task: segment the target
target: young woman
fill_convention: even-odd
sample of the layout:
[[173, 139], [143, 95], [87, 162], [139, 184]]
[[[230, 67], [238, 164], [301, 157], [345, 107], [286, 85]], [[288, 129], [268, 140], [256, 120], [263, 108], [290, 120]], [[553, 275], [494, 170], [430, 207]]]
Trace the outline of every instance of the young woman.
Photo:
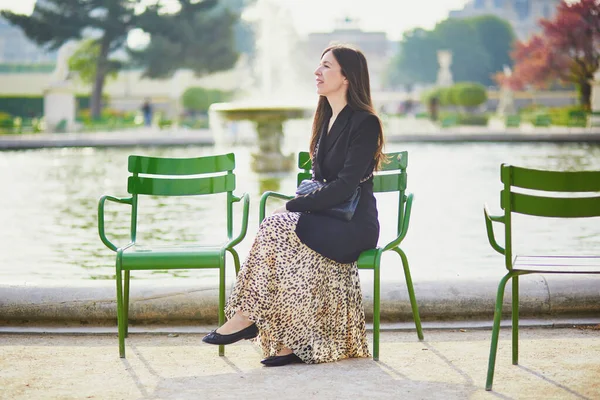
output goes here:
[[[226, 306], [227, 323], [205, 336], [203, 341], [212, 344], [228, 344], [257, 337], [266, 358], [260, 362], [267, 366], [277, 366], [300, 362], [317, 363], [330, 362], [349, 357], [369, 357], [359, 276], [356, 262], [361, 251], [376, 247], [379, 234], [376, 201], [373, 194], [372, 173], [382, 161], [383, 134], [381, 124], [373, 109], [367, 62], [362, 52], [344, 45], [336, 45], [325, 49], [315, 73], [319, 101], [314, 119], [310, 144], [315, 179], [327, 184], [320, 190], [307, 196], [299, 196], [289, 201], [262, 222], [250, 252], [237, 278], [236, 284]], [[361, 186], [359, 203], [351, 220], [346, 222], [320, 212], [347, 200]]]

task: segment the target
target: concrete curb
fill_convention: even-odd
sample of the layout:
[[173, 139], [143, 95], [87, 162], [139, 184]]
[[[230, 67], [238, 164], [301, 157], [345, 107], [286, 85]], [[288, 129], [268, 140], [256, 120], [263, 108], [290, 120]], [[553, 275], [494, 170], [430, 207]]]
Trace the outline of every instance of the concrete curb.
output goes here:
[[[9, 325], [25, 322], [46, 322], [81, 323], [95, 325], [115, 322], [116, 316], [115, 288], [113, 281], [80, 281], [66, 282], [60, 281], [56, 283], [24, 284], [0, 284], [0, 320]], [[145, 281], [132, 281], [130, 315], [132, 322], [145, 324], [158, 323], [173, 323], [215, 324], [217, 320], [218, 294], [216, 283], [209, 285], [204, 281], [187, 280], [183, 282]], [[589, 316], [600, 315], [600, 277], [589, 277], [528, 275], [520, 278], [520, 315], [524, 317]], [[425, 321], [492, 319], [498, 280], [445, 281], [415, 282], [415, 290], [421, 317]], [[381, 317], [383, 321], [412, 321], [412, 314], [405, 282], [382, 282]], [[372, 319], [372, 284], [363, 281], [364, 306], [368, 321]], [[506, 315], [510, 314], [511, 292], [510, 285], [507, 285], [503, 309]]]
[[[166, 131], [159, 135], [155, 133], [145, 134], [141, 132], [73, 134], [35, 134], [0, 136], [0, 150], [20, 150], [46, 148], [79, 147], [124, 147], [147, 146], [186, 146], [190, 145], [211, 146], [215, 144], [212, 134], [207, 130], [196, 131], [170, 132]], [[580, 142], [595, 143], [600, 142], [600, 130], [596, 129], [585, 132], [577, 131], [562, 130], [539, 132], [522, 132], [498, 131], [476, 132], [470, 129], [466, 130], [456, 129], [447, 129], [437, 132], [410, 133], [404, 134], [386, 134], [386, 140], [391, 143], [396, 142], [426, 142], [441, 143], [464, 142], [521, 142], [582, 143]]]
[[500, 131], [498, 132], [476, 133], [468, 133], [457, 131], [449, 131], [449, 132], [418, 134], [387, 135], [386, 140], [391, 143], [416, 142], [431, 143], [481, 143], [485, 142], [502, 143], [538, 143], [542, 142], [557, 143], [596, 143], [600, 142], [600, 132], [580, 133], [559, 132], [553, 133], [513, 133]]
[[17, 135], [0, 137], [0, 150], [19, 150], [49, 148], [62, 148], [67, 147], [71, 148], [92, 147], [125, 147], [148, 146], [184, 146], [191, 145], [210, 146], [215, 144], [211, 134], [210, 136], [206, 132], [188, 133], [173, 133], [165, 132], [161, 135], [151, 134], [148, 135], [140, 132], [128, 132], [124, 134], [113, 133], [63, 134]]

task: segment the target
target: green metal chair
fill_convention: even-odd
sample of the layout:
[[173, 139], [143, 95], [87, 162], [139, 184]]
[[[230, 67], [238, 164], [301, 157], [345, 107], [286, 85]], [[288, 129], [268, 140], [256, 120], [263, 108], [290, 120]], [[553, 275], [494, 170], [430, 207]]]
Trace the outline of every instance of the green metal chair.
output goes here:
[[552, 124], [552, 120], [550, 115], [546, 114], [540, 114], [536, 115], [533, 121], [533, 125], [536, 127], [550, 127]]
[[[116, 252], [117, 315], [120, 358], [125, 358], [125, 339], [128, 333], [128, 323], [130, 271], [141, 270], [191, 269], [210, 268], [219, 269], [219, 326], [225, 322], [225, 273], [226, 251], [234, 257], [236, 275], [240, 267], [239, 257], [234, 247], [246, 236], [248, 220], [249, 198], [248, 193], [236, 198], [233, 193], [236, 186], [234, 154], [194, 158], [157, 158], [131, 155], [128, 160], [128, 170], [132, 175], [128, 177], [128, 192], [132, 197], [118, 198], [111, 196], [102, 196], [99, 201], [98, 212], [98, 226], [100, 239], [110, 249]], [[227, 228], [228, 241], [219, 246], [180, 246], [140, 247], [136, 242], [138, 199], [139, 195], [166, 196], [183, 196], [216, 194], [226, 192]], [[104, 226], [104, 209], [106, 200], [131, 206], [131, 218], [130, 243], [124, 246], [118, 247], [107, 239]], [[233, 204], [243, 200], [243, 212], [240, 233], [233, 238]], [[224, 347], [219, 345], [219, 355], [224, 355]]]
[[442, 128], [446, 128], [453, 127], [459, 125], [459, 119], [457, 115], [453, 114], [447, 116], [443, 118], [441, 122], [441, 126]]
[[587, 127], [588, 123], [588, 115], [585, 111], [581, 110], [572, 110], [568, 112], [568, 124], [567, 122], [568, 127]]
[[521, 118], [520, 115], [507, 115], [505, 118], [505, 125], [507, 128], [512, 127], [519, 127], [521, 122]]
[[[600, 216], [600, 197], [589, 196], [581, 197], [581, 192], [600, 192], [600, 171], [559, 172], [530, 169], [501, 164], [501, 178], [504, 188], [501, 192], [501, 205], [505, 214], [497, 216], [490, 215], [487, 205], [484, 206], [485, 223], [489, 242], [493, 249], [505, 256], [505, 266], [509, 272], [500, 280], [496, 300], [491, 344], [486, 385], [486, 390], [491, 390], [492, 386], [505, 287], [507, 282], [512, 278], [512, 365], [518, 365], [519, 289], [519, 276], [533, 273], [556, 274], [600, 274], [600, 256], [586, 256], [534, 255], [522, 256], [513, 254], [512, 235], [512, 213], [541, 217], [564, 218], [584, 218]], [[504, 223], [505, 248], [500, 246], [495, 239], [492, 222]], [[542, 192], [562, 192], [562, 196], [551, 197]], [[564, 196], [568, 193], [576, 193], [576, 196]], [[527, 190], [527, 194], [523, 193], [523, 189]]]
[[[384, 165], [381, 170], [374, 174], [374, 192], [398, 192], [398, 206], [397, 237], [387, 245], [362, 252], [358, 260], [358, 269], [369, 269], [374, 271], [373, 308], [373, 360], [379, 360], [380, 312], [380, 261], [383, 253], [391, 250], [400, 256], [406, 280], [414, 320], [419, 340], [424, 340], [420, 318], [407, 258], [405, 253], [399, 246], [408, 231], [410, 217], [413, 198], [413, 193], [406, 194], [408, 154], [405, 152], [389, 153], [387, 155], [390, 162]], [[300, 171], [297, 176], [297, 184], [306, 179], [311, 179], [312, 175], [311, 171], [312, 165], [308, 152], [299, 152], [298, 167]], [[287, 200], [295, 197], [270, 191], [266, 191], [261, 198], [259, 212], [259, 221], [264, 220], [267, 201], [270, 197]]]

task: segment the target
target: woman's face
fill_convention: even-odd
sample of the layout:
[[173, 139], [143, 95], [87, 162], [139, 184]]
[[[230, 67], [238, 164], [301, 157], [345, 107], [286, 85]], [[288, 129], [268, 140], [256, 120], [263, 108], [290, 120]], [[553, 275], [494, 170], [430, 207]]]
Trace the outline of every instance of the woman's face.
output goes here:
[[337, 93], [344, 93], [347, 89], [347, 79], [342, 74], [341, 67], [333, 55], [332, 51], [329, 51], [323, 55], [319, 65], [315, 71], [316, 79], [317, 92], [319, 95], [328, 96]]

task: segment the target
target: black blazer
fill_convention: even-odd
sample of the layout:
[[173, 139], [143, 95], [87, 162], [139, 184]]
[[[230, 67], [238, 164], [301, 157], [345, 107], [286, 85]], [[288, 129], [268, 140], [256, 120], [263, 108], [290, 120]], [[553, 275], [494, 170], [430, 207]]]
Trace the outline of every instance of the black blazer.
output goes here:
[[[294, 198], [286, 203], [287, 210], [302, 213], [296, 228], [296, 232], [301, 241], [309, 247], [324, 256], [338, 262], [349, 263], [357, 260], [360, 252], [376, 247], [379, 234], [379, 225], [376, 205], [371, 178], [361, 184], [361, 180], [371, 175], [375, 166], [375, 157], [381, 128], [379, 120], [376, 116], [366, 112], [352, 110], [348, 105], [339, 113], [328, 135], [327, 130], [329, 119], [325, 121], [321, 131], [315, 162], [313, 167], [315, 178], [330, 183], [321, 190], [308, 196]], [[318, 213], [320, 211], [342, 202], [351, 196], [360, 183], [361, 194], [359, 204], [351, 221], [344, 221]]]

